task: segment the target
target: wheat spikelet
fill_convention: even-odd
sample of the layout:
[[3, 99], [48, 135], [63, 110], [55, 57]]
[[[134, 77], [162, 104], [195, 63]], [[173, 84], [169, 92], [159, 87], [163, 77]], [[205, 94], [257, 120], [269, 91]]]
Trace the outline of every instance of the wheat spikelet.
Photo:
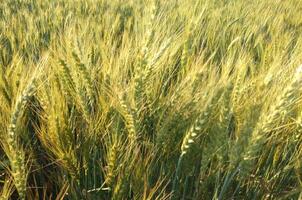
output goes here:
[[2, 94], [8, 105], [11, 105], [12, 99], [11, 88], [9, 84], [6, 75], [5, 77], [5, 72], [3, 68], [0, 68], [1, 70], [0, 69], [1, 78], [3, 82], [3, 86], [1, 86], [1, 90]]
[[282, 146], [281, 145], [277, 145], [276, 149], [273, 156], [272, 166], [275, 167], [276, 167], [276, 165], [280, 162], [278, 162], [280, 158], [282, 155]]
[[105, 181], [109, 187], [112, 185], [113, 180], [115, 177], [116, 170], [117, 156], [118, 146], [115, 144], [113, 144], [110, 148], [108, 153], [107, 160], [107, 172]]
[[178, 160], [175, 176], [173, 181], [172, 196], [173, 194], [172, 199], [178, 198], [177, 197], [177, 185], [179, 181], [180, 171], [182, 166], [182, 162], [184, 157], [189, 151], [192, 147], [193, 144], [196, 143], [196, 139], [201, 136], [201, 135], [206, 133], [207, 127], [207, 123], [209, 122], [211, 113], [215, 104], [220, 97], [222, 91], [223, 90], [219, 89], [214, 94], [202, 112], [195, 121], [189, 130], [186, 134], [182, 142], [181, 149], [181, 154]]
[[210, 114], [216, 102], [219, 98], [222, 90], [221, 89], [217, 91], [216, 92], [210, 101], [206, 106], [202, 113], [201, 113], [185, 136], [182, 143], [181, 148], [181, 156], [184, 156], [189, 150], [192, 144], [195, 143], [196, 138], [205, 131], [207, 127], [206, 126], [210, 119]]
[[[72, 100], [72, 96], [73, 97], [75, 93], [72, 88], [72, 86], [69, 81], [67, 77], [68, 77], [66, 70], [65, 71], [63, 66], [63, 70], [58, 70], [59, 72], [56, 76], [58, 80], [58, 86], [60, 86], [60, 91], [61, 89], [62, 93], [66, 98], [67, 102], [71, 104]], [[63, 59], [61, 64], [67, 64], [62, 62], [64, 62]]]
[[150, 10], [150, 14], [149, 19], [147, 23], [147, 27], [146, 40], [146, 45], [148, 45], [151, 41], [154, 35], [154, 30], [152, 25], [153, 25], [156, 15], [158, 7], [157, 2], [153, 0], [151, 3]]
[[78, 66], [81, 73], [80, 74], [82, 77], [84, 81], [84, 82], [87, 92], [89, 104], [92, 108], [94, 104], [94, 95], [93, 84], [88, 71], [84, 63], [82, 63], [80, 58], [76, 52], [74, 51], [73, 50], [72, 55], [75, 61], [77, 66]]
[[[149, 63], [149, 54], [150, 52], [149, 47], [149, 43], [152, 39], [153, 33], [152, 24], [155, 13], [154, 14], [156, 7], [153, 3], [151, 15], [151, 20], [148, 22], [147, 27], [146, 39], [143, 44], [143, 45], [139, 54], [139, 64], [137, 68], [136, 67], [136, 72], [134, 77], [135, 97], [136, 107], [138, 108], [142, 107], [142, 103], [145, 102], [146, 98], [145, 89], [146, 79], [148, 78], [152, 71], [152, 67], [154, 63], [159, 58], [154, 58], [151, 66]], [[161, 55], [157, 55], [158, 57]]]
[[71, 93], [74, 93], [75, 91], [75, 85], [76, 85], [74, 80], [73, 79], [69, 68], [67, 64], [63, 59], [59, 59], [59, 62], [62, 67], [61, 74], [65, 84], [68, 86], [68, 91], [69, 89]]
[[155, 1], [154, 2], [152, 1], [151, 11], [150, 18], [148, 21], [147, 26], [147, 30], [146, 37], [139, 55], [139, 65], [137, 69], [137, 71], [134, 78], [135, 94], [135, 99], [137, 106], [137, 108], [142, 107], [142, 102], [145, 102], [146, 98], [146, 96], [144, 93], [144, 87], [146, 83], [146, 79], [148, 78], [151, 72], [153, 64], [157, 60], [160, 55], [157, 55], [157, 58], [154, 58], [153, 61], [152, 65], [149, 65], [149, 44], [152, 39], [154, 33], [152, 25], [153, 22], [157, 11], [157, 5]]
[[265, 119], [260, 129], [264, 132], [269, 132], [271, 128], [272, 128], [274, 123], [284, 112], [286, 108], [290, 105], [296, 100], [301, 89], [302, 79], [302, 66], [297, 69], [294, 79], [290, 85], [286, 88], [284, 92], [279, 98], [276, 105], [273, 106], [270, 113]]
[[202, 113], [199, 118], [198, 118], [190, 129], [189, 131], [184, 138], [181, 147], [181, 156], [185, 155], [188, 151], [189, 150], [191, 145], [195, 142], [196, 139], [204, 129], [203, 125], [204, 126], [206, 125], [207, 121], [206, 119], [209, 117], [209, 113], [206, 111]]
[[21, 199], [25, 199], [26, 190], [27, 176], [26, 166], [25, 159], [25, 153], [20, 146], [19, 142], [19, 138], [18, 134], [16, 130], [17, 125], [17, 121], [22, 114], [24, 110], [26, 105], [30, 98], [34, 93], [36, 89], [35, 84], [35, 80], [32, 80], [32, 81], [27, 87], [17, 101], [16, 101], [14, 110], [11, 117], [10, 126], [9, 124], [7, 139], [6, 137], [9, 152], [8, 152], [11, 164], [12, 171], [12, 175], [14, 179], [14, 182], [19, 194], [20, 198]]
[[242, 80], [241, 74], [238, 74], [237, 77], [236, 82], [235, 80], [234, 88], [232, 96], [232, 101], [234, 105], [234, 106], [238, 106], [240, 98], [240, 91]]
[[121, 112], [125, 120], [125, 124], [128, 131], [128, 136], [131, 142], [135, 141], [136, 140], [138, 135], [137, 134], [137, 130], [136, 126], [137, 126], [136, 118], [133, 111], [131, 109], [127, 104], [123, 98], [119, 98], [119, 102], [121, 106]]
[[150, 68], [146, 66], [149, 66], [148, 55], [148, 47], [146, 46], [144, 46], [140, 54], [139, 60], [139, 64], [137, 68], [136, 67], [136, 72], [134, 78], [134, 85], [135, 97], [136, 107], [138, 108], [142, 107], [143, 102], [145, 102], [146, 98], [145, 92], [145, 88], [144, 87], [146, 83], [146, 78], [150, 75], [146, 73], [151, 73], [151, 69], [148, 69]]
[[3, 95], [1, 95], [5, 101], [8, 106], [12, 105], [11, 104], [11, 99], [9, 94], [5, 88], [4, 87], [0, 87], [1, 93]]
[[79, 172], [80, 170], [78, 166], [78, 162], [75, 156], [74, 154], [73, 156], [73, 152], [64, 152], [61, 156], [61, 161], [66, 170], [67, 169], [69, 174], [75, 183], [79, 184], [80, 179]]
[[181, 59], [181, 66], [184, 67], [187, 65], [188, 58], [189, 52], [189, 47], [190, 49], [189, 42], [190, 41], [186, 41], [183, 46], [182, 50]]
[[149, 65], [147, 65], [142, 78], [142, 83], [146, 83], [147, 81], [147, 80], [151, 74], [154, 66], [155, 64], [158, 60], [163, 54], [169, 46], [171, 42], [171, 41], [170, 37], [169, 39], [165, 41], [158, 51], [150, 61], [150, 63], [146, 63]]
[[269, 136], [268, 134], [274, 127], [276, 120], [278, 120], [282, 113], [293, 101], [297, 97], [297, 93], [301, 90], [302, 80], [302, 65], [296, 71], [294, 79], [288, 87], [284, 91], [277, 101], [275, 105], [272, 106], [268, 115], [267, 116], [263, 116], [253, 133], [249, 142], [246, 150], [243, 157], [242, 167], [243, 173], [248, 173], [252, 169], [254, 162], [262, 148]]
[[117, 182], [113, 191], [112, 198], [112, 200], [116, 200], [123, 199], [126, 194], [127, 190], [128, 181], [126, 177], [120, 177]]
[[84, 116], [87, 122], [89, 122], [91, 118], [91, 108], [88, 103], [87, 105], [87, 100], [85, 94], [85, 89], [81, 86], [79, 85], [77, 88], [77, 92], [79, 97], [80, 107], [81, 107], [83, 112], [83, 116]]
[[226, 88], [226, 90], [223, 95], [222, 98], [220, 113], [219, 117], [220, 125], [224, 130], [226, 130], [229, 124], [230, 119], [230, 115], [232, 111], [230, 105], [231, 96], [232, 90], [233, 89], [232, 84], [229, 84]]
[[136, 108], [138, 109], [143, 106], [142, 105], [145, 99], [144, 86], [143, 79], [142, 81], [143, 73], [143, 69], [139, 69], [137, 73], [134, 78], [134, 84], [135, 90], [134, 88], [135, 92], [134, 96], [135, 98]]

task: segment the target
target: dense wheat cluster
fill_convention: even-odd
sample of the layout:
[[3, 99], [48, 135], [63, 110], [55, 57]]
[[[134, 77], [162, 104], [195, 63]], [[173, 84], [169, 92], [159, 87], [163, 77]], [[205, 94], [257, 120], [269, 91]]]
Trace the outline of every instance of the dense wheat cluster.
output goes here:
[[0, 200], [14, 199], [27, 200], [41, 199], [96, 200], [165, 200], [284, 199], [302, 199], [302, 0], [82, 0], [2, 0], [0, 4]]

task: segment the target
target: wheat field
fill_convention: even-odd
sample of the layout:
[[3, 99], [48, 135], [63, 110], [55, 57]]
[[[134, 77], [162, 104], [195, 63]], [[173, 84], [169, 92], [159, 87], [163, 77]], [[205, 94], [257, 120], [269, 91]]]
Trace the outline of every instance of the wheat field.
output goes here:
[[0, 200], [16, 199], [25, 200], [170, 200], [262, 200], [279, 199], [302, 200], [302, 0], [83, 0], [2, 0], [0, 4]]

